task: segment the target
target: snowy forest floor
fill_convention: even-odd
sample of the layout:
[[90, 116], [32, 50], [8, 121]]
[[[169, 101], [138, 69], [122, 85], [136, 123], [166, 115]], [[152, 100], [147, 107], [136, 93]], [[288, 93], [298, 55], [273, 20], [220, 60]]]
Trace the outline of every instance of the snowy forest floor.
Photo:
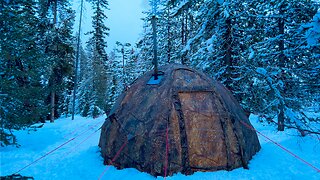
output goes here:
[[[23, 130], [14, 132], [21, 146], [18, 148], [10, 146], [0, 148], [1, 158], [0, 176], [4, 176], [13, 174], [40, 157], [50, 152], [64, 143], [69, 142], [35, 163], [18, 173], [24, 176], [31, 176], [38, 180], [74, 179], [81, 180], [98, 179], [106, 169], [99, 151], [98, 144], [100, 133], [99, 127], [103, 124], [105, 117], [100, 117], [95, 119], [76, 116], [75, 120], [71, 122], [71, 118], [61, 118], [52, 123], [47, 123], [41, 128], [34, 130]], [[187, 179], [185, 180], [198, 179], [206, 180], [219, 179], [283, 179], [320, 179], [320, 173], [291, 155], [260, 135], [258, 135], [262, 148], [253, 158], [249, 164], [249, 170], [239, 168], [232, 171], [202, 172], [198, 172], [188, 176], [180, 174], [165, 178], [169, 180]], [[296, 130], [290, 129], [283, 132], [278, 132], [274, 126], [259, 124], [257, 116], [251, 115], [250, 120], [254, 127], [260, 132], [283, 146], [317, 168], [320, 168], [320, 142], [319, 137], [314, 136], [300, 137]], [[118, 170], [112, 166], [105, 173], [102, 179], [114, 180], [123, 179], [128, 179], [151, 180], [156, 178], [152, 176], [132, 168], [128, 169]], [[163, 177], [157, 177], [157, 179], [164, 179]]]

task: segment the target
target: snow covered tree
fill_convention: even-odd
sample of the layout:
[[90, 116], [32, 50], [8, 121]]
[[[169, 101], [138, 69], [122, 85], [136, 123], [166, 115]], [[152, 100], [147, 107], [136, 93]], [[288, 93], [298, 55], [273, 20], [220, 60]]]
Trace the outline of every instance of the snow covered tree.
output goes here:
[[117, 61], [119, 62], [120, 61], [121, 63], [122, 73], [120, 76], [120, 77], [122, 84], [123, 89], [127, 87], [128, 85], [132, 83], [132, 82], [136, 77], [136, 64], [135, 62], [136, 60], [134, 56], [134, 50], [130, 43], [124, 43], [116, 42], [116, 46], [117, 45], [115, 50], [116, 54], [115, 58], [122, 59]]
[[121, 84], [121, 80], [120, 79], [122, 72], [121, 66], [122, 62], [120, 60], [120, 56], [117, 57], [117, 51], [115, 48], [114, 50], [110, 52], [109, 56], [108, 73], [108, 88], [107, 92], [108, 92], [107, 106], [106, 110], [107, 114], [109, 113], [116, 100], [116, 99], [120, 93], [119, 83], [120, 84]]
[[159, 10], [160, 12], [158, 23], [159, 29], [159, 46], [163, 48], [159, 48], [160, 52], [160, 59], [166, 63], [174, 62], [184, 64], [190, 64], [190, 59], [186, 55], [183, 50], [186, 46], [189, 39], [194, 36], [194, 31], [196, 27], [196, 15], [200, 6], [200, 4], [204, 2], [201, 0], [186, 0], [180, 1], [174, 0], [162, 1], [162, 9]]
[[[149, 21], [145, 19], [144, 22], [145, 23], [143, 28], [144, 28], [143, 34], [141, 38], [137, 41], [137, 49], [139, 53], [138, 54], [138, 65], [141, 72], [142, 73], [148, 70], [151, 70], [152, 66], [152, 61], [153, 57], [152, 52], [152, 32], [151, 28], [150, 21]], [[161, 64], [161, 59], [160, 62]]]
[[90, 48], [89, 56], [91, 69], [88, 73], [87, 79], [83, 79], [87, 84], [81, 84], [79, 89], [81, 89], [81, 86], [93, 88], [89, 91], [83, 90], [78, 90], [83, 92], [91, 94], [84, 97], [90, 97], [89, 104], [89, 110], [88, 114], [94, 117], [98, 116], [106, 111], [107, 92], [108, 86], [107, 81], [108, 61], [108, 57], [106, 51], [107, 43], [104, 38], [109, 35], [109, 28], [105, 26], [105, 21], [107, 18], [104, 11], [108, 9], [108, 1], [104, 0], [91, 0], [92, 6], [94, 13], [92, 18], [93, 31], [89, 32], [92, 36], [87, 43]]
[[64, 107], [63, 102], [66, 102], [63, 95], [67, 89], [69, 95], [73, 87], [67, 86], [72, 79], [73, 65], [74, 56], [73, 43], [74, 39], [72, 35], [72, 32], [74, 20], [74, 11], [71, 9], [70, 4], [67, 0], [48, 0], [50, 1], [41, 0], [39, 1], [40, 9], [40, 16], [41, 20], [40, 27], [40, 31], [42, 38], [42, 45], [44, 50], [46, 62], [48, 63], [46, 67], [47, 67], [46, 72], [50, 72], [44, 75], [44, 78], [48, 80], [48, 88], [50, 92], [49, 97], [49, 102], [51, 111], [50, 114], [50, 121], [53, 122], [63, 111], [58, 107]]
[[12, 129], [19, 129], [29, 126], [45, 117], [47, 112], [44, 96], [45, 96], [45, 85], [42, 79], [43, 68], [44, 63], [40, 43], [38, 26], [40, 21], [37, 15], [36, 2], [32, 0], [21, 0], [17, 1], [4, 1], [0, 3], [0, 35], [1, 39], [0, 44], [0, 97], [1, 145], [16, 144], [14, 136], [11, 132]]
[[[185, 55], [182, 50], [183, 50], [188, 40], [192, 35], [195, 24], [195, 16], [197, 8], [199, 8], [199, 5], [202, 0], [185, 0], [181, 1], [177, 0], [165, 0], [158, 2], [158, 7], [156, 15], [157, 32], [158, 52], [159, 65], [163, 65], [169, 63], [177, 63], [190, 64], [189, 60]], [[139, 51], [146, 61], [152, 62], [152, 49], [153, 45], [152, 40], [151, 19], [154, 14], [151, 11], [146, 13], [144, 35], [138, 43], [138, 47]]]
[[304, 27], [305, 29], [309, 29], [306, 31], [306, 36], [308, 45], [308, 49], [309, 47], [313, 53], [312, 53], [310, 58], [314, 59], [313, 60], [313, 63], [307, 64], [309, 69], [305, 69], [305, 73], [303, 73], [303, 77], [307, 79], [309, 83], [304, 85], [304, 86], [309, 93], [313, 100], [312, 106], [318, 106], [318, 111], [320, 111], [320, 106], [316, 104], [318, 103], [316, 102], [320, 102], [320, 93], [318, 90], [320, 87], [320, 35], [320, 10], [318, 10], [318, 11], [314, 16], [311, 22], [307, 23]]
[[116, 98], [122, 93], [122, 91], [126, 90], [134, 80], [138, 77], [140, 70], [137, 63], [137, 57], [130, 43], [124, 43], [116, 42], [116, 46], [113, 50], [109, 55], [108, 74], [108, 92], [107, 111], [108, 113], [115, 102]]
[[77, 100], [77, 111], [80, 115], [85, 117], [89, 115], [90, 106], [90, 99], [92, 98], [93, 88], [93, 78], [92, 57], [92, 53], [87, 53], [86, 55], [86, 52], [92, 52], [92, 46], [89, 45], [91, 44], [87, 44], [87, 49], [85, 50], [84, 51], [81, 47], [81, 54], [79, 82], [77, 97], [79, 97]]
[[[307, 129], [306, 124], [308, 117], [303, 116], [303, 108], [311, 105], [319, 101], [319, 93], [316, 92], [319, 85], [319, 65], [318, 16], [314, 14], [319, 8], [319, 3], [310, 0], [298, 1], [278, 0], [267, 2], [260, 0], [249, 1], [231, 0], [205, 0], [169, 0], [161, 2], [158, 18], [158, 44], [160, 63], [180, 62], [203, 70], [224, 84], [235, 96], [247, 111], [260, 114], [270, 120], [274, 118], [278, 119], [278, 129], [283, 131], [284, 125]], [[146, 61], [151, 55], [151, 32], [148, 28], [139, 44], [141, 55]], [[151, 27], [148, 21], [150, 14], [148, 14], [145, 22]]]
[[[305, 126], [304, 119], [301, 114], [305, 105], [310, 99], [305, 88], [309, 83], [310, 78], [312, 75], [310, 70], [318, 63], [317, 59], [313, 58], [314, 50], [308, 47], [306, 42], [304, 24], [310, 21], [315, 14], [318, 7], [315, 2], [306, 0], [304, 1], [280, 1], [264, 2], [260, 16], [264, 22], [263, 26], [265, 29], [263, 40], [252, 45], [252, 49], [254, 49], [254, 56], [253, 66], [257, 69], [254, 71], [258, 74], [253, 85], [253, 89], [258, 88], [260, 92], [257, 98], [262, 98], [260, 106], [256, 111], [278, 118], [278, 130], [283, 131], [285, 125], [293, 125], [298, 128], [303, 128], [300, 126]], [[260, 96], [262, 94], [265, 96]]]
[[246, 68], [242, 63], [246, 60], [243, 56], [244, 49], [248, 48], [248, 36], [247, 28], [249, 24], [246, 20], [247, 16], [246, 12], [248, 12], [250, 3], [246, 1], [212, 1], [201, 2], [198, 8], [199, 11], [194, 19], [196, 19], [196, 26], [194, 26], [195, 31], [183, 50], [183, 53], [190, 58], [190, 65], [203, 70], [220, 81], [230, 90], [234, 93], [238, 100], [242, 101], [242, 87], [244, 80]]

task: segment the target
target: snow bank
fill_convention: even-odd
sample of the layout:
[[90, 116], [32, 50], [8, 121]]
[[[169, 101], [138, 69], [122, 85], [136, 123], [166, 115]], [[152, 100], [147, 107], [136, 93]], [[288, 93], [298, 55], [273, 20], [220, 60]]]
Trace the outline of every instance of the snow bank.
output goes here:
[[[15, 132], [21, 146], [20, 148], [10, 147], [0, 147], [1, 157], [1, 176], [10, 175], [67, 141], [75, 137], [75, 139], [61, 148], [20, 172], [21, 175], [28, 176], [32, 176], [36, 179], [54, 180], [75, 179], [79, 180], [98, 179], [101, 174], [106, 168], [100, 155], [98, 144], [100, 133], [99, 128], [104, 121], [105, 117], [100, 117], [96, 119], [86, 118], [77, 116], [73, 122], [70, 118], [62, 118], [53, 123], [46, 123], [43, 128], [33, 131], [24, 130]], [[274, 144], [259, 135], [259, 139], [262, 147], [261, 151], [257, 153], [250, 162], [249, 166], [249, 170], [239, 168], [229, 172], [227, 171], [210, 172], [208, 173], [198, 172], [190, 176], [186, 176], [179, 173], [171, 177], [167, 177], [168, 180], [193, 180], [200, 179], [204, 180], [221, 179], [257, 179], [261, 180], [266, 179], [304, 179], [313, 180], [320, 179], [320, 173], [291, 155], [284, 151]], [[252, 124], [258, 131], [279, 143], [297, 155], [320, 169], [320, 145], [318, 137], [313, 136], [299, 137], [299, 133], [294, 130], [287, 130], [283, 132], [277, 132], [276, 127], [264, 126], [258, 123], [258, 116], [251, 115], [250, 118]], [[125, 180], [133, 179], [146, 180], [156, 179], [146, 173], [142, 173], [132, 168], [128, 169], [118, 170], [111, 166], [104, 175], [102, 179], [115, 180], [121, 179]], [[157, 177], [157, 179], [165, 179], [162, 177]]]

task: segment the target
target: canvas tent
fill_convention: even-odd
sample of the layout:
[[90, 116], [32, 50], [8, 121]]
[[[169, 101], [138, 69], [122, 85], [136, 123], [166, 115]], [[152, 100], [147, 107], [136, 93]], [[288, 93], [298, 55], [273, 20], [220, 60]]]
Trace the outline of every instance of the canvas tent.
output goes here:
[[135, 81], [128, 90], [121, 94], [102, 127], [99, 144], [105, 164], [111, 164], [120, 169], [125, 168], [135, 168], [141, 171], [157, 176], [171, 175], [178, 172], [185, 174], [190, 174], [196, 171], [213, 171], [225, 169], [230, 170], [240, 167], [247, 167], [249, 161], [256, 152], [261, 148], [255, 131], [248, 127], [252, 126], [240, 106], [230, 92], [219, 83], [202, 73], [182, 65], [170, 64], [159, 68], [160, 75], [158, 81], [152, 78], [152, 72], [147, 73]]

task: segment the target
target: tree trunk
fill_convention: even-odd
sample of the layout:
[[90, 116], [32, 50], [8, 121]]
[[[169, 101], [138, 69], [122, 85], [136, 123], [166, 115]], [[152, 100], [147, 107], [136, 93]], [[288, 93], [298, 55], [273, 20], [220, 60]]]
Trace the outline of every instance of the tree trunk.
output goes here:
[[167, 51], [167, 62], [170, 63], [171, 59], [171, 44], [172, 44], [171, 42], [172, 40], [170, 32], [171, 34], [171, 24], [170, 20], [171, 16], [170, 15], [170, 10], [168, 6], [167, 15], [168, 13], [167, 26], [167, 32], [168, 36], [167, 41], [168, 45], [167, 43], [168, 46]]
[[53, 14], [54, 18], [53, 16], [53, 23], [55, 27], [57, 23], [57, 1], [59, 0], [54, 0], [53, 9]]
[[188, 37], [189, 34], [188, 33], [188, 12], [186, 12], [185, 17], [185, 28], [184, 43], [184, 47], [187, 43]]
[[153, 36], [153, 45], [154, 61], [153, 59], [154, 67], [154, 79], [157, 80], [158, 78], [158, 64], [157, 49], [157, 30], [156, 26], [157, 27], [156, 22], [156, 18], [155, 14], [152, 18], [152, 22]]
[[[284, 80], [284, 76], [283, 78], [284, 73], [283, 69], [285, 66], [285, 60], [286, 58], [284, 54], [285, 47], [284, 44], [284, 29], [285, 31], [284, 24], [285, 26], [284, 20], [285, 19], [281, 17], [284, 15], [284, 9], [283, 11], [284, 5], [283, 3], [280, 7], [279, 12], [280, 18], [279, 16], [278, 23], [280, 38], [278, 46], [279, 44], [279, 53], [280, 51], [278, 63], [279, 67], [281, 70], [280, 79], [283, 80]], [[280, 131], [284, 131], [284, 118], [285, 120], [284, 110], [285, 106], [283, 97], [281, 96], [279, 108], [278, 121], [278, 130]], [[284, 93], [281, 94], [285, 94], [284, 89], [281, 87], [279, 87], [279, 91]]]
[[51, 109], [50, 122], [53, 123], [55, 118], [55, 92], [53, 89], [51, 92]]
[[279, 108], [280, 112], [279, 110], [278, 119], [278, 130], [280, 131], [284, 131], [284, 105], [281, 101]]
[[226, 21], [226, 32], [224, 35], [225, 42], [224, 45], [225, 54], [224, 55], [225, 59], [224, 57], [225, 65], [227, 66], [226, 71], [227, 69], [226, 76], [226, 87], [230, 90], [232, 91], [232, 85], [231, 87], [232, 81], [233, 66], [232, 51], [232, 34], [231, 29], [232, 27], [231, 22], [231, 18], [228, 18]]
[[[181, 31], [181, 37], [182, 47], [186, 46], [185, 45], [185, 36], [184, 38], [185, 34], [185, 26], [184, 28], [185, 24], [185, 19], [184, 14], [182, 14], [182, 18]], [[181, 64], [185, 65], [183, 64], [187, 63], [185, 62], [185, 58], [183, 55], [181, 58]]]
[[78, 76], [79, 62], [80, 46], [81, 29], [82, 20], [83, 4], [83, 0], [81, 0], [80, 18], [79, 23], [78, 33], [77, 42], [77, 50], [75, 66], [75, 72], [74, 89], [73, 93], [72, 110], [72, 120], [74, 120], [75, 110], [75, 103], [77, 90], [78, 82]]
[[121, 52], [122, 56], [122, 69], [123, 73], [122, 71], [123, 81], [123, 87], [126, 88], [126, 83], [125, 78], [126, 78], [125, 63], [125, 59], [124, 55], [125, 57], [124, 50], [124, 45], [122, 44]]
[[[51, 104], [50, 102], [51, 106], [49, 107], [51, 107], [51, 111], [50, 122], [53, 123], [55, 118], [55, 94], [56, 96], [55, 87], [55, 81], [53, 81], [51, 87], [52, 88], [51, 91]], [[54, 31], [56, 31], [57, 19], [57, 0], [55, 0], [53, 6], [54, 6], [53, 9], [53, 15], [54, 15], [53, 19]], [[58, 51], [58, 46], [56, 45], [55, 44], [56, 52]], [[52, 78], [55, 79], [55, 77]], [[54, 71], [53, 72], [54, 74]]]

